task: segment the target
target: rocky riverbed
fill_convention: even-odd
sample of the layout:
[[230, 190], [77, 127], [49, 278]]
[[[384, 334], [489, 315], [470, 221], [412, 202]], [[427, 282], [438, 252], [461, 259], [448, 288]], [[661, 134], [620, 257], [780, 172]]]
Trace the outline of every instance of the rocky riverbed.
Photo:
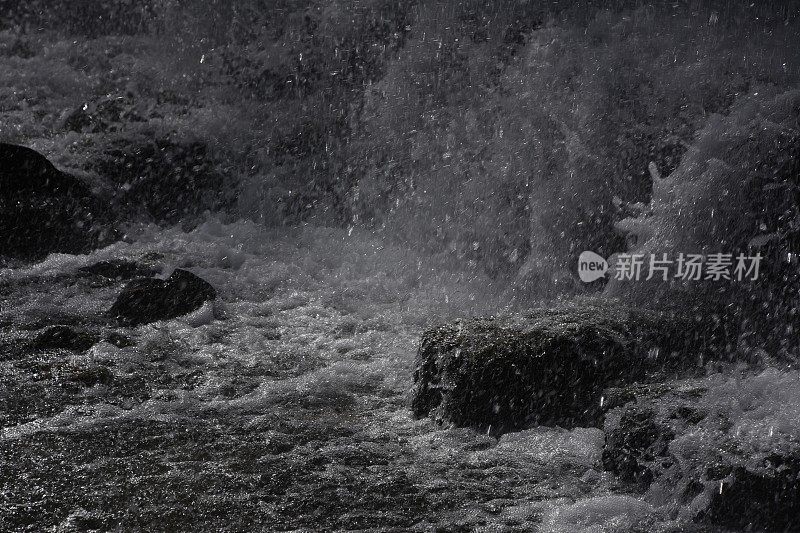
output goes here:
[[[427, 326], [456, 318], [463, 312], [493, 312], [490, 287], [360, 233], [326, 229], [266, 230], [248, 222], [226, 225], [211, 220], [191, 232], [142, 227], [136, 238], [81, 256], [55, 254], [30, 267], [2, 270], [2, 358], [0, 362], [1, 437], [0, 527], [5, 530], [203, 530], [548, 531], [721, 531], [701, 516], [711, 508], [698, 498], [692, 512], [679, 512], [677, 503], [655, 487], [643, 493], [641, 484], [610, 458], [619, 447], [619, 427], [534, 427], [500, 435], [473, 428], [441, 425], [431, 418], [415, 418], [410, 407], [418, 339]], [[733, 375], [730, 370], [700, 380], [704, 394], [691, 401], [695, 410], [728, 419], [663, 442], [682, 461], [699, 460], [718, 444], [714, 432], [744, 436], [764, 453], [787, 453], [784, 444], [797, 439], [796, 373], [774, 370]], [[106, 278], [109, 260], [124, 260], [165, 278], [177, 266], [191, 271], [216, 287], [217, 299], [184, 316], [134, 327], [108, 322], [105, 315], [126, 282], [122, 277]], [[696, 483], [690, 472], [671, 471], [684, 484]], [[610, 434], [616, 447], [603, 452]]]
[[[243, 0], [236, 2], [196, 0], [0, 0], [0, 531], [261, 531], [706, 532], [799, 530], [800, 384], [798, 335], [800, 212], [800, 13], [791, 2], [530, 0]], [[739, 270], [743, 257], [761, 270]]]

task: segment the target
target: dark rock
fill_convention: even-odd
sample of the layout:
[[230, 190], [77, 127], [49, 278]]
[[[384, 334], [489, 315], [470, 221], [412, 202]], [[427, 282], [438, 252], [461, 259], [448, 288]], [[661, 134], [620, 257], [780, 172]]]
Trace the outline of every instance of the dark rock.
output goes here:
[[107, 528], [106, 522], [100, 514], [96, 512], [90, 512], [83, 509], [79, 509], [73, 512], [57, 527], [58, 531], [70, 532], [73, 531], [95, 531]]
[[606, 442], [602, 456], [603, 467], [607, 470], [616, 473], [623, 481], [634, 482], [645, 490], [654, 479], [668, 454], [667, 449], [669, 443], [675, 436], [670, 428], [658, 422], [653, 412], [647, 409], [633, 407], [625, 411], [617, 424], [606, 432]]
[[199, 308], [206, 302], [216, 298], [216, 291], [210, 284], [190, 272], [177, 268], [168, 279], [140, 279], [131, 281], [122, 292], [108, 313], [123, 325], [134, 326], [177, 317], [191, 312]]
[[621, 407], [640, 398], [646, 397], [650, 397], [657, 394], [663, 394], [672, 390], [671, 385], [664, 383], [653, 383], [649, 384], [635, 383], [630, 385], [622, 387], [613, 387], [603, 391], [602, 402], [602, 407], [607, 411], [617, 407]]
[[36, 337], [30, 345], [36, 349], [61, 349], [79, 352], [86, 351], [97, 343], [100, 339], [98, 335], [94, 333], [64, 325], [56, 325], [47, 329]]
[[624, 387], [607, 389], [603, 393], [603, 406], [608, 409], [603, 426], [606, 437], [602, 458], [603, 468], [620, 476], [622, 480], [636, 484], [638, 489], [646, 490], [655, 479], [663, 475], [675, 462], [669, 451], [669, 443], [680, 433], [693, 426], [705, 418], [705, 413], [697, 405], [698, 400], [707, 390], [701, 387], [678, 387], [665, 383], [648, 385], [636, 384]]
[[765, 460], [763, 470], [757, 472], [742, 466], [736, 466], [721, 484], [722, 490], [713, 491], [710, 507], [702, 516], [704, 520], [725, 527], [738, 530], [797, 531], [800, 514], [800, 456], [787, 457], [776, 455]]
[[220, 163], [209, 148], [202, 142], [177, 140], [166, 138], [157, 139], [120, 137], [109, 141], [102, 154], [89, 164], [90, 170], [111, 178], [119, 188], [117, 200], [119, 210], [126, 212], [130, 216], [147, 217], [158, 223], [173, 224], [183, 221], [187, 222], [207, 211], [219, 211], [232, 206], [235, 200], [235, 178], [226, 166]]
[[76, 178], [58, 170], [42, 155], [26, 147], [0, 143], [0, 255], [26, 260], [40, 259], [53, 252], [72, 253], [83, 253], [116, 239], [116, 232], [105, 217], [98, 200], [86, 185]]
[[117, 1], [74, 0], [70, 1], [52, 0], [34, 0], [23, 2], [15, 0], [0, 0], [0, 30], [16, 26], [33, 30], [42, 28], [74, 34], [84, 35], [91, 38], [112, 34], [132, 35], [140, 32], [148, 27], [148, 22], [152, 20], [155, 2], [147, 0], [137, 2]]
[[468, 320], [431, 329], [424, 333], [419, 349], [414, 377], [412, 408], [416, 416], [431, 416], [458, 426], [476, 426], [501, 431], [541, 424], [556, 424], [568, 427], [599, 424], [602, 418], [601, 393], [604, 388], [640, 380], [655, 372], [675, 372], [694, 367], [701, 349], [688, 334], [690, 322], [676, 315], [633, 309], [610, 301], [584, 300], [548, 309], [539, 309], [522, 316], [499, 319]]
[[111, 332], [106, 336], [104, 340], [109, 343], [119, 348], [123, 348], [133, 346], [134, 342], [129, 337], [119, 333]]
[[78, 269], [79, 273], [91, 276], [96, 276], [113, 280], [123, 280], [141, 277], [151, 277], [158, 273], [156, 269], [130, 261], [115, 259], [103, 261], [84, 267]]
[[99, 384], [106, 385], [110, 384], [114, 378], [113, 374], [107, 366], [98, 364], [90, 364], [86, 365], [71, 365], [60, 368], [59, 373], [60, 378], [72, 382], [80, 384], [84, 386], [89, 387]]
[[[776, 436], [771, 446], [765, 446], [764, 436], [732, 430], [735, 425], [728, 415], [742, 416], [734, 410], [727, 414], [723, 408], [732, 401], [719, 396], [714, 400], [705, 397], [707, 393], [714, 399], [714, 392], [705, 388], [706, 383], [695, 383], [691, 380], [672, 386], [655, 388], [648, 391], [643, 387], [631, 387], [625, 392], [634, 398], [621, 407], [614, 407], [607, 415], [604, 427], [606, 438], [602, 459], [605, 468], [619, 475], [623, 481], [632, 482], [640, 490], [648, 489], [659, 498], [667, 497], [685, 508], [695, 508], [694, 520], [700, 523], [735, 530], [760, 531], [794, 531], [800, 514], [800, 446], [790, 438]], [[612, 396], [621, 397], [620, 391], [612, 391]], [[749, 408], [757, 410], [760, 406], [756, 403]]]
[[155, 251], [151, 251], [144, 254], [139, 258], [139, 260], [146, 263], [158, 261], [164, 259], [164, 254]]

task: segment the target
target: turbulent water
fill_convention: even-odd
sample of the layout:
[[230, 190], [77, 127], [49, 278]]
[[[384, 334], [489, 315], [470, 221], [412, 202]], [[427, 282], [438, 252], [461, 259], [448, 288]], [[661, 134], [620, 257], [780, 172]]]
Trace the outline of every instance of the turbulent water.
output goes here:
[[[484, 282], [437, 267], [433, 276], [431, 262], [356, 231], [324, 229], [267, 230], [251, 223], [224, 224], [211, 220], [190, 233], [144, 227], [131, 243], [119, 243], [86, 256], [54, 255], [34, 266], [1, 272], [3, 346], [20, 346], [38, 322], [93, 325], [113, 301], [120, 286], [73, 277], [77, 268], [108, 258], [146, 260], [166, 273], [173, 267], [183, 266], [211, 281], [219, 291], [218, 300], [185, 317], [135, 328], [112, 329], [130, 340], [121, 348], [106, 340], [80, 355], [64, 351], [30, 352], [1, 360], [4, 428], [0, 434], [3, 528], [19, 530], [109, 528], [155, 530], [223, 530], [528, 531], [676, 531], [692, 523], [666, 502], [654, 503], [632, 493], [598, 465], [605, 436], [599, 428], [537, 428], [496, 438], [470, 429], [450, 429], [410, 416], [409, 397], [415, 351], [421, 328], [430, 321], [456, 316], [464, 309], [490, 311]], [[715, 377], [717, 394], [708, 401], [737, 412], [737, 430], [792, 435], [796, 430], [798, 378], [769, 376], [748, 387]], [[90, 379], [103, 368], [111, 374], [105, 379]]]
[[[599, 524], [624, 523], [652, 512], [647, 504], [612, 492], [614, 479], [595, 470], [603, 440], [601, 430], [541, 428], [497, 439], [468, 429], [441, 429], [430, 421], [412, 419], [408, 398], [415, 351], [421, 327], [435, 316], [446, 317], [481, 295], [476, 282], [453, 273], [433, 277], [422, 259], [357, 232], [323, 229], [268, 231], [251, 224], [209, 222], [190, 233], [144, 229], [134, 244], [121, 243], [87, 256], [56, 255], [31, 268], [2, 271], [4, 346], [24, 340], [36, 322], [89, 323], [111, 305], [119, 286], [92, 286], [69, 277], [78, 268], [106, 258], [156, 257], [158, 266], [190, 268], [218, 287], [219, 300], [182, 319], [117, 331], [131, 338], [131, 346], [119, 348], [105, 341], [78, 356], [63, 351], [2, 360], [4, 416], [1, 436], [4, 527], [82, 526], [157, 529], [325, 529], [426, 530], [433, 527], [521, 531], [543, 522], [552, 531], [571, 531], [576, 516]], [[69, 380], [70, 373], [89, 372], [101, 365], [110, 369], [114, 378], [90, 385]]]
[[[648, 252], [734, 251], [757, 242], [791, 261], [800, 230], [797, 190], [800, 20], [789, 2], [618, 2], [568, 1], [315, 0], [218, 2], [187, 0], [16, 3], [0, 1], [0, 141], [31, 146], [103, 198], [123, 240], [86, 255], [51, 254], [34, 264], [3, 258], [0, 264], [0, 531], [84, 530], [677, 532], [721, 530], [697, 520], [723, 482], [707, 482], [688, 506], [672, 490], [730, 451], [722, 443], [746, 443], [736, 459], [795, 453], [800, 440], [800, 379], [793, 347], [797, 279], [777, 266], [744, 322], [769, 315], [777, 353], [746, 345], [757, 365], [708, 365], [708, 374], [678, 385], [703, 391], [696, 402], [708, 416], [668, 444], [685, 477], [661, 479], [642, 492], [602, 469], [605, 434], [600, 428], [533, 428], [500, 436], [413, 418], [410, 406], [416, 350], [424, 328], [457, 318], [512, 313], [549, 298], [603, 290], [578, 282], [573, 267], [583, 249], [607, 256], [637, 246]], [[80, 268], [111, 259], [128, 260], [166, 275], [184, 267], [213, 285], [219, 297], [189, 315], [137, 327], [110, 326], [105, 315], [125, 283], [81, 274]], [[40, 332], [54, 324], [99, 333], [103, 340], [84, 351], [34, 347]], [[631, 293], [652, 301], [651, 285], [641, 283]]]

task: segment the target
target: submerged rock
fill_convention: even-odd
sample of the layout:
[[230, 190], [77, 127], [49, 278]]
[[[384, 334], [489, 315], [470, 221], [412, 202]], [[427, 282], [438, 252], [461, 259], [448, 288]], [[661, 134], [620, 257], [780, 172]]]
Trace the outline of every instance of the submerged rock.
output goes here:
[[174, 318], [199, 309], [204, 302], [216, 299], [216, 291], [209, 283], [188, 271], [177, 268], [166, 280], [156, 279], [139, 279], [131, 281], [123, 290], [108, 313], [123, 325], [134, 326]]
[[[800, 509], [800, 456], [794, 406], [785, 404], [787, 397], [793, 397], [800, 392], [798, 382], [769, 370], [762, 374], [743, 378], [715, 376], [702, 380], [690, 380], [659, 388], [631, 387], [624, 390], [630, 401], [609, 411], [604, 426], [606, 437], [602, 460], [605, 468], [619, 475], [622, 480], [634, 483], [648, 501], [671, 502], [677, 512], [696, 522], [738, 530], [791, 531], [796, 527]], [[606, 391], [613, 397], [621, 391]]]
[[750, 469], [740, 465], [731, 466], [731, 472], [719, 484], [719, 490], [712, 492], [711, 503], [707, 510], [701, 515], [701, 519], [730, 528], [750, 530], [793, 531], [797, 528], [800, 515], [800, 454], [796, 452], [790, 456], [777, 454], [764, 458], [763, 466], [760, 470]]
[[618, 427], [607, 435], [607, 445], [603, 451], [603, 467], [618, 474], [624, 480], [639, 483], [649, 487], [654, 475], [649, 463], [653, 463], [656, 459], [665, 457], [668, 442], [674, 438], [674, 434], [667, 428], [660, 425], [653, 420], [653, 413], [647, 410], [627, 410], [619, 423]]
[[31, 344], [34, 349], [61, 349], [79, 352], [86, 351], [100, 341], [99, 335], [85, 330], [79, 329], [64, 325], [58, 325], [48, 328], [36, 337]]
[[632, 309], [610, 301], [584, 300], [511, 318], [469, 320], [431, 329], [424, 334], [418, 351], [412, 407], [416, 416], [431, 416], [457, 426], [474, 426], [504, 431], [540, 424], [557, 424], [567, 427], [598, 424], [602, 414], [601, 393], [604, 388], [645, 378], [651, 372], [684, 369], [695, 365], [697, 352], [705, 350], [700, 338], [689, 334], [691, 321], [674, 314]]
[[88, 276], [95, 276], [111, 280], [122, 280], [140, 277], [151, 277], [158, 273], [156, 269], [130, 261], [118, 259], [113, 259], [106, 261], [102, 261], [77, 269], [80, 274]]
[[113, 381], [114, 377], [112, 372], [107, 366], [100, 364], [73, 364], [61, 369], [61, 378], [88, 387], [100, 384], [107, 385]]
[[26, 260], [40, 259], [53, 252], [70, 253], [84, 253], [115, 238], [116, 232], [104, 218], [98, 200], [86, 185], [76, 178], [57, 169], [42, 155], [31, 149], [22, 146], [0, 143], [0, 255]]
[[669, 445], [675, 438], [700, 422], [707, 416], [707, 411], [697, 404], [708, 390], [701, 386], [678, 386], [673, 383], [650, 386], [636, 385], [609, 389], [603, 392], [604, 405], [607, 409], [603, 427], [606, 437], [602, 458], [603, 468], [616, 474], [624, 481], [634, 483], [640, 491], [646, 491], [654, 480], [662, 476], [675, 465], [676, 460], [669, 450]]

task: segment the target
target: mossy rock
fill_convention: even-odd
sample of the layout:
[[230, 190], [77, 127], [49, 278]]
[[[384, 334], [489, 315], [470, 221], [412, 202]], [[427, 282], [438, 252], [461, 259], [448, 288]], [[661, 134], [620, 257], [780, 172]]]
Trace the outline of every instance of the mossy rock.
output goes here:
[[598, 425], [602, 417], [601, 396], [603, 389], [644, 379], [653, 374], [679, 371], [694, 367], [714, 348], [705, 343], [703, 333], [696, 321], [673, 312], [660, 312], [631, 308], [613, 301], [587, 299], [536, 310], [514, 317], [465, 320], [431, 329], [424, 333], [417, 356], [412, 406], [415, 416], [429, 416], [457, 426], [473, 426], [500, 432], [541, 424], [557, 424], [566, 427]]

